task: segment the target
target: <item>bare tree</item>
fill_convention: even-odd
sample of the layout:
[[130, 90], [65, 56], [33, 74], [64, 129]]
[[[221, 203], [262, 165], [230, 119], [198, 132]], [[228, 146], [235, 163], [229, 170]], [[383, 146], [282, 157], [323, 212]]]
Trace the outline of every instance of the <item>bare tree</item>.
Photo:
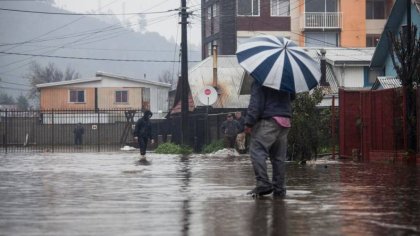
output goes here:
[[31, 87], [29, 94], [29, 98], [33, 99], [38, 96], [38, 91], [36, 85], [44, 83], [57, 82], [65, 80], [69, 80], [76, 79], [80, 77], [79, 73], [75, 72], [72, 68], [67, 68], [64, 73], [57, 68], [53, 63], [48, 64], [47, 66], [43, 67], [36, 62], [32, 62], [29, 69], [29, 73], [24, 76], [30, 81]]
[[407, 133], [408, 147], [409, 151], [416, 151], [417, 128], [416, 99], [415, 89], [419, 85], [420, 79], [420, 40], [417, 34], [417, 26], [411, 26], [413, 27], [404, 29], [397, 34], [390, 32], [388, 32], [390, 43], [390, 53], [394, 68], [402, 84], [406, 98], [406, 116], [408, 135]]
[[172, 88], [174, 83], [172, 75], [170, 71], [168, 70], [166, 70], [161, 73], [158, 78], [159, 82], [167, 83], [171, 85], [171, 89]]

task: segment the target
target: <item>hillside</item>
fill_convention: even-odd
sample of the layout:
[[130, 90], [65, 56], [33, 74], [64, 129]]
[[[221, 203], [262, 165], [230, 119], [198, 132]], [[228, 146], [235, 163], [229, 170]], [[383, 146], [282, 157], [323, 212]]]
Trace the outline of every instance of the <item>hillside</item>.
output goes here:
[[[180, 68], [179, 63], [158, 61], [179, 61], [179, 46], [156, 33], [147, 32], [143, 33], [135, 32], [121, 26], [120, 22], [111, 16], [106, 17], [55, 15], [15, 12], [1, 10], [0, 15], [0, 77], [2, 81], [0, 90], [14, 96], [25, 93], [29, 83], [23, 76], [28, 73], [28, 67], [31, 61], [35, 61], [43, 65], [53, 63], [63, 71], [68, 67], [70, 67], [81, 74], [83, 78], [89, 78], [94, 76], [96, 71], [102, 71], [137, 78], [144, 78], [156, 81], [161, 74], [168, 70], [175, 78]], [[44, 1], [16, 1], [0, 1], [0, 8], [7, 9], [16, 9], [47, 12], [67, 12], [53, 6], [49, 3]], [[189, 61], [198, 61], [201, 57], [198, 48], [189, 47]], [[90, 60], [32, 56], [11, 55], [3, 53], [14, 53], [79, 58], [93, 58]], [[106, 59], [128, 60], [126, 61], [111, 61]], [[91, 60], [95, 58], [104, 60]]]

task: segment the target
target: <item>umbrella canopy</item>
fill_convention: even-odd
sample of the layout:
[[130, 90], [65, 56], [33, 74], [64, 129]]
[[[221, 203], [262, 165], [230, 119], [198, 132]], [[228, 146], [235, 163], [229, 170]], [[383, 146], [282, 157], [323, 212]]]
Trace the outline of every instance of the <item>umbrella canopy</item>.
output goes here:
[[293, 93], [296, 93], [308, 91], [315, 87], [319, 82], [321, 77], [320, 64], [309, 56], [306, 52], [291, 40], [281, 37], [277, 37], [269, 35], [261, 35], [249, 39], [248, 41], [240, 45], [236, 53], [239, 64], [255, 79], [264, 86]]

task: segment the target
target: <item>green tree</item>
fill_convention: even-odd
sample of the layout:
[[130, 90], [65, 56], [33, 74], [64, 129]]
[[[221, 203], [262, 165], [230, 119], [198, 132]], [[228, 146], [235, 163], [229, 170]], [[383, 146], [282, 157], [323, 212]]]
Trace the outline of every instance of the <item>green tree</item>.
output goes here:
[[328, 120], [327, 113], [315, 106], [322, 101], [323, 96], [321, 88], [316, 88], [311, 94], [307, 92], [298, 94], [293, 104], [292, 127], [289, 133], [288, 140], [288, 155], [294, 159], [292, 160], [308, 160], [317, 155], [319, 151], [325, 143], [325, 136], [328, 135], [329, 130], [324, 126], [328, 126], [326, 121]]
[[9, 105], [15, 104], [15, 99], [11, 96], [3, 92], [1, 93], [0, 94], [0, 104]]
[[25, 96], [21, 95], [17, 98], [17, 106], [19, 110], [24, 111], [28, 110], [29, 108], [29, 104], [28, 100]]
[[30, 66], [29, 73], [24, 76], [29, 80], [32, 87], [29, 93], [29, 98], [33, 99], [38, 97], [38, 90], [36, 85], [44, 83], [57, 82], [65, 80], [70, 80], [77, 79], [81, 76], [71, 68], [66, 68], [65, 72], [63, 72], [56, 67], [53, 63], [48, 64], [47, 66], [43, 67], [36, 62], [32, 62]]

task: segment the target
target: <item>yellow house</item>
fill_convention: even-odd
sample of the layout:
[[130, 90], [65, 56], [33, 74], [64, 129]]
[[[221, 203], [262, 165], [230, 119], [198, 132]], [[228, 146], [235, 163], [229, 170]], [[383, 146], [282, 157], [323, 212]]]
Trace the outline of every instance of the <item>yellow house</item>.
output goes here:
[[101, 72], [97, 72], [95, 78], [70, 80], [50, 83], [38, 84], [37, 87], [40, 93], [40, 110], [84, 110], [107, 109], [148, 109], [155, 113], [167, 113], [168, 109], [168, 93], [171, 86], [170, 84], [133, 78]]

